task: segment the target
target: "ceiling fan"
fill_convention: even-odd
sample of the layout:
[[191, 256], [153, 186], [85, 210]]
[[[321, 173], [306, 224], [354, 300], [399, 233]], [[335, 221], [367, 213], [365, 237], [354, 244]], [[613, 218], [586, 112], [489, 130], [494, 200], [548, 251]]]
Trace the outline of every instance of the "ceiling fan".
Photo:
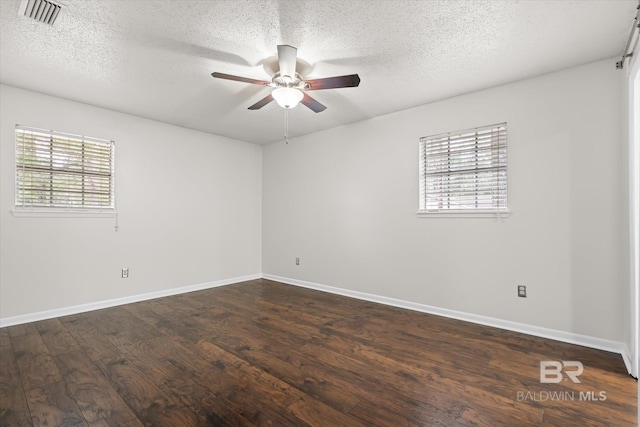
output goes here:
[[300, 103], [317, 113], [325, 110], [326, 106], [309, 96], [305, 91], [350, 87], [357, 87], [360, 82], [360, 77], [356, 74], [316, 79], [305, 80], [296, 71], [297, 48], [287, 45], [277, 45], [278, 55], [279, 71], [274, 74], [271, 81], [266, 81], [216, 72], [211, 73], [214, 78], [218, 78], [266, 86], [273, 88], [271, 93], [248, 108], [250, 110], [260, 109], [274, 100], [282, 107], [286, 109], [293, 108]]

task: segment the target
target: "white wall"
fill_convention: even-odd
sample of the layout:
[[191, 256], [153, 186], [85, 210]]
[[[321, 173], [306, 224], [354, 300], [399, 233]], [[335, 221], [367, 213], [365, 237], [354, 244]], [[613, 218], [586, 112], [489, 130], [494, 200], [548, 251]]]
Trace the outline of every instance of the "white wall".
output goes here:
[[[266, 146], [263, 153], [263, 273], [501, 319], [623, 342], [623, 306], [628, 303], [625, 178], [625, 142], [623, 122], [623, 74], [616, 70], [612, 59], [419, 107], [335, 129], [294, 139], [287, 145], [279, 142]], [[514, 214], [502, 223], [494, 219], [418, 219], [418, 139], [423, 136], [508, 121], [509, 153], [509, 205]], [[516, 284], [528, 285], [528, 299], [516, 297]], [[300, 257], [300, 266], [295, 265], [295, 257]]]
[[[204, 283], [257, 274], [261, 271], [261, 166], [262, 147], [255, 145], [186, 129], [2, 85], [0, 92], [0, 318], [6, 318]], [[114, 219], [52, 218], [19, 218], [12, 215], [14, 191], [14, 124], [23, 125], [116, 140], [116, 185], [120, 230], [114, 232]], [[130, 267], [130, 276], [127, 280], [120, 277], [122, 267]]]

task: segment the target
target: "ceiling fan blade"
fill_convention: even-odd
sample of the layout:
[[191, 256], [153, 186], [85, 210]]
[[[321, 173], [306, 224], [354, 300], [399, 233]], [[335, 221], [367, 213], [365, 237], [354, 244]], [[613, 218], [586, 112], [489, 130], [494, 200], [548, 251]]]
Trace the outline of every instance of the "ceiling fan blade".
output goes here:
[[304, 94], [303, 98], [300, 102], [313, 111], [317, 113], [324, 111], [327, 107], [322, 104], [305, 93]]
[[293, 80], [295, 80], [297, 53], [297, 48], [287, 45], [277, 45], [279, 65], [280, 77], [289, 76]]
[[273, 101], [274, 99], [270, 93], [269, 95], [247, 108], [250, 110], [257, 110], [263, 107]]
[[359, 86], [360, 80], [358, 74], [347, 75], [334, 77], [316, 79], [312, 80], [306, 80], [305, 82], [308, 87], [306, 87], [306, 90], [315, 90], [328, 89], [348, 87], [355, 87]]
[[218, 78], [236, 81], [253, 84], [263, 85], [267, 85], [271, 83], [271, 82], [260, 80], [254, 79], [238, 76], [227, 74], [217, 72], [213, 72], [212, 75], [214, 78]]

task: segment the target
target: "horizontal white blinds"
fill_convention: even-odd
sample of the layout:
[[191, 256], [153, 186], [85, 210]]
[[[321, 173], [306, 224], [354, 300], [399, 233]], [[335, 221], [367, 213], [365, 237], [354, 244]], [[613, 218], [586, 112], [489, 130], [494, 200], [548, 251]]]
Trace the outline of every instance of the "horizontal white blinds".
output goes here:
[[507, 136], [506, 123], [420, 138], [420, 210], [425, 211], [456, 210], [507, 210]]
[[16, 208], [61, 208], [91, 210], [96, 209], [114, 209], [114, 143], [111, 141], [50, 131], [16, 126], [15, 134], [16, 140], [16, 194], [15, 198]]

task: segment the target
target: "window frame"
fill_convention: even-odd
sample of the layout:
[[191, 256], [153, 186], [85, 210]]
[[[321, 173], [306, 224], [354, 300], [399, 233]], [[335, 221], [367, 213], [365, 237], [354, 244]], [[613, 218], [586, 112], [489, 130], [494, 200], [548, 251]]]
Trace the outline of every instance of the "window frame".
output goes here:
[[[503, 122], [495, 124], [433, 135], [420, 138], [418, 148], [418, 167], [419, 171], [418, 188], [418, 207], [417, 216], [421, 218], [495, 218], [501, 219], [509, 217], [512, 213], [508, 205], [508, 155], [506, 135], [507, 131], [507, 122]], [[439, 139], [471, 134], [500, 128], [504, 128], [505, 137], [504, 152], [504, 170], [505, 174], [504, 207], [478, 208], [466, 208], [462, 209], [442, 208], [426, 208], [427, 180], [425, 150], [428, 142]], [[491, 150], [494, 148], [488, 148], [485, 150]], [[498, 170], [503, 168], [497, 166]]]
[[[13, 158], [14, 164], [14, 209], [11, 210], [12, 215], [19, 217], [51, 217], [112, 218], [117, 217], [116, 200], [115, 175], [115, 141], [98, 138], [26, 126], [16, 125], [14, 132], [14, 154]], [[84, 206], [80, 205], [72, 206], [58, 206], [50, 205], [44, 206], [20, 204], [18, 194], [20, 190], [20, 184], [18, 176], [19, 170], [19, 161], [18, 132], [32, 132], [46, 135], [51, 138], [58, 137], [81, 142], [83, 144], [94, 142], [100, 144], [110, 144], [110, 153], [109, 166], [110, 168], [109, 183], [110, 206]], [[80, 174], [83, 178], [90, 175]], [[87, 162], [83, 162], [83, 171], [85, 163]]]

